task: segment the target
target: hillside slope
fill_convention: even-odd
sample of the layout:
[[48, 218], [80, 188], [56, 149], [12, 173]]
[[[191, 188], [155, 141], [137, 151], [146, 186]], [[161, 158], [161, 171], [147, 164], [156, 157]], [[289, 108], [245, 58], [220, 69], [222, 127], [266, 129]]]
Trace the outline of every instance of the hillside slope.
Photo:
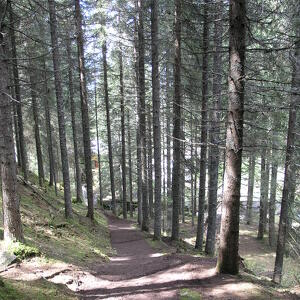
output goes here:
[[[74, 215], [73, 219], [67, 220], [64, 217], [64, 205], [61, 191], [56, 197], [53, 187], [51, 188], [45, 183], [44, 187], [40, 188], [37, 184], [38, 180], [36, 176], [31, 174], [29, 184], [25, 185], [19, 177], [18, 192], [20, 196], [21, 213], [26, 247], [23, 245], [16, 245], [12, 250], [23, 261], [13, 265], [13, 267], [6, 271], [2, 269], [0, 275], [3, 279], [0, 283], [0, 299], [63, 299], [69, 299], [66, 297], [74, 297], [64, 288], [55, 285], [46, 280], [67, 269], [86, 267], [95, 263], [95, 261], [102, 262], [108, 259], [107, 255], [112, 253], [106, 219], [100, 211], [95, 211], [95, 221], [91, 222], [86, 216], [86, 208], [81, 204], [73, 204]], [[2, 213], [0, 216], [0, 237], [3, 238]], [[0, 205], [2, 205], [2, 200], [0, 196]], [[12, 278], [17, 279], [19, 281], [12, 280]]]

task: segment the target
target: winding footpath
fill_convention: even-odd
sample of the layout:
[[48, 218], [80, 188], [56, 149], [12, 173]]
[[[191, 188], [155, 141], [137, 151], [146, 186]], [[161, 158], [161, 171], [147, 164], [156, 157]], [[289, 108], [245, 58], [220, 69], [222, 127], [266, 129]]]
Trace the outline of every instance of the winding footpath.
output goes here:
[[143, 234], [132, 226], [132, 222], [108, 216], [112, 247], [116, 250], [117, 255], [111, 258], [110, 262], [94, 266], [88, 280], [82, 280], [80, 295], [80, 299], [174, 299], [180, 299], [179, 290], [184, 288], [195, 289], [202, 294], [202, 299], [250, 299], [249, 296], [256, 287], [251, 283], [239, 281], [236, 277], [215, 275], [214, 271], [215, 263], [215, 259], [196, 257], [174, 253], [165, 255], [154, 250], [145, 240]]
[[[199, 299], [279, 299], [300, 299], [295, 296], [280, 294], [274, 290], [270, 292], [268, 288], [244, 280], [240, 277], [227, 275], [216, 275], [214, 271], [216, 262], [215, 258], [197, 257], [175, 253], [174, 249], [162, 244], [160, 248], [167, 252], [166, 254], [152, 248], [141, 232], [133, 227], [133, 222], [115, 218], [109, 215], [108, 220], [112, 247], [116, 250], [116, 255], [112, 256], [109, 262], [95, 262], [92, 266], [80, 267], [59, 262], [53, 264], [43, 263], [38, 260], [33, 259], [11, 267], [0, 274], [4, 277], [30, 281], [37, 280], [47, 280], [57, 284], [63, 284], [75, 293], [82, 300], [103, 299], [129, 299], [140, 300], [147, 299], [151, 300], [168, 299], [179, 299], [183, 289], [191, 289], [200, 294]], [[188, 296], [183, 299], [190, 299]]]

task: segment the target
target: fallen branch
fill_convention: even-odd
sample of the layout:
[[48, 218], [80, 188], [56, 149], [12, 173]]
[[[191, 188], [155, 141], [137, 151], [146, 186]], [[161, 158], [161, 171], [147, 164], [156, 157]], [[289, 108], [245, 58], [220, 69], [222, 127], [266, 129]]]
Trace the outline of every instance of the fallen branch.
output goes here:
[[71, 271], [73, 270], [66, 268], [68, 269], [61, 270], [54, 273], [50, 275], [46, 276], [42, 276], [44, 279], [49, 280], [47, 279], [52, 279], [57, 276], [64, 273]]

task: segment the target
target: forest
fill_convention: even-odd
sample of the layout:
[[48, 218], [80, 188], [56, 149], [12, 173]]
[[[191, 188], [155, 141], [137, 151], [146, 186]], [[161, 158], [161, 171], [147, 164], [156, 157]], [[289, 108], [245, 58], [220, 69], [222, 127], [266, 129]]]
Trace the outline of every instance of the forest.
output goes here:
[[300, 0], [0, 0], [0, 203], [0, 300], [92, 299], [300, 299]]

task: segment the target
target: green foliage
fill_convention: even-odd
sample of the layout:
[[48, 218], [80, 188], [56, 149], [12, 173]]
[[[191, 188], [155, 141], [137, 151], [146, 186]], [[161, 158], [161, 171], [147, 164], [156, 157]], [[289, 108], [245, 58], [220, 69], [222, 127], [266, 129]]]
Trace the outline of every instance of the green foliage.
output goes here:
[[33, 246], [29, 246], [19, 242], [14, 242], [9, 245], [8, 250], [15, 255], [16, 255], [17, 258], [21, 260], [32, 257], [41, 255], [40, 254], [40, 250]]

